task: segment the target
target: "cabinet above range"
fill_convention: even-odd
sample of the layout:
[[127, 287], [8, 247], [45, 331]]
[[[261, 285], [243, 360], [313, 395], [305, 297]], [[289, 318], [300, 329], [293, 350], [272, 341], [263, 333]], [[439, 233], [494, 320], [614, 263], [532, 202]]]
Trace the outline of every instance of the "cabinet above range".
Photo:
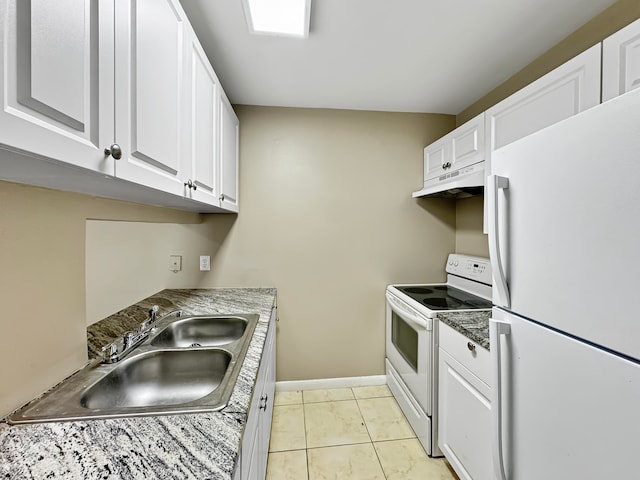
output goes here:
[[206, 212], [237, 211], [238, 120], [181, 7], [177, 0], [100, 1], [71, 0], [63, 7], [56, 2], [0, 0], [0, 21], [7, 32], [0, 41], [4, 58], [0, 67], [4, 107], [0, 113], [0, 179], [120, 199]]
[[426, 147], [424, 151], [424, 188], [413, 193], [413, 197], [430, 196], [457, 198], [483, 193], [484, 179], [490, 172], [491, 158], [496, 150], [522, 138], [640, 86], [640, 19], [632, 23], [531, 83]]
[[428, 146], [424, 150], [424, 186], [422, 190], [413, 193], [413, 197], [432, 196], [455, 198], [461, 198], [481, 193], [484, 185], [484, 155], [485, 129], [484, 120], [485, 116], [484, 112]]

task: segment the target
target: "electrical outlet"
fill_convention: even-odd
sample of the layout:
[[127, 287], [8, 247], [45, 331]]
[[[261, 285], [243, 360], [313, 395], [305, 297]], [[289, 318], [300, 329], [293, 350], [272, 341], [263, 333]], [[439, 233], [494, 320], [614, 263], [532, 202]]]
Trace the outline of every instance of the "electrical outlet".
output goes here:
[[179, 271], [181, 271], [182, 257], [179, 255], [170, 255], [170, 270], [175, 273]]
[[210, 271], [210, 256], [200, 256], [200, 271]]

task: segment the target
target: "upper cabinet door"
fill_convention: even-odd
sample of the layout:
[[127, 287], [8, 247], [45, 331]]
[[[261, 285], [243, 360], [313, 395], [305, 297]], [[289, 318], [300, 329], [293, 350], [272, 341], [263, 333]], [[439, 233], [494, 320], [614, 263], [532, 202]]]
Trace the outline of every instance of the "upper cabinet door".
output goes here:
[[601, 45], [597, 44], [509, 97], [486, 111], [487, 160], [489, 160], [493, 151], [510, 143], [592, 107], [600, 103]]
[[[491, 174], [491, 159], [494, 151], [517, 140], [599, 104], [601, 93], [601, 43], [578, 55], [489, 109], [485, 113], [485, 133], [486, 137], [485, 148], [485, 171], [487, 175]], [[488, 234], [488, 195], [484, 196], [484, 214], [483, 231]]]
[[182, 173], [184, 150], [182, 145], [184, 130], [185, 75], [187, 71], [185, 60], [185, 14], [177, 0], [117, 0], [115, 4], [115, 53], [116, 141], [123, 150], [122, 159], [116, 162], [116, 176], [137, 183], [178, 195], [184, 195], [185, 190]]
[[457, 169], [483, 161], [485, 153], [484, 150], [485, 129], [484, 120], [484, 112], [459, 127], [449, 134], [451, 146], [451, 169]]
[[189, 99], [187, 124], [189, 128], [185, 144], [187, 148], [185, 154], [189, 164], [189, 177], [197, 188], [188, 192], [192, 199], [214, 205], [219, 205], [219, 184], [217, 163], [219, 158], [218, 139], [218, 119], [217, 110], [219, 106], [218, 98], [221, 94], [218, 80], [208, 61], [205, 53], [193, 32], [189, 29], [190, 33], [188, 41], [188, 60], [189, 78], [187, 89]]
[[447, 168], [447, 163], [451, 163], [451, 147], [449, 134], [446, 136], [441, 138], [429, 145], [424, 150], [424, 180], [425, 182], [442, 174]]
[[603, 45], [603, 74], [602, 79], [603, 85], [602, 98], [603, 102], [634, 89], [640, 87], [640, 20], [637, 20], [604, 40]]
[[0, 113], [0, 144], [6, 148], [24, 151], [112, 175], [114, 159], [104, 154], [104, 149], [112, 144], [114, 139], [113, 94], [113, 2], [88, 0], [0, 0], [0, 22], [2, 29], [0, 48], [3, 57], [0, 63], [0, 88], [2, 94], [2, 109]]
[[220, 133], [219, 139], [220, 157], [220, 171], [219, 175], [220, 181], [220, 197], [221, 201], [220, 206], [228, 211], [237, 212], [239, 207], [238, 200], [238, 166], [239, 144], [239, 121], [233, 109], [226, 96], [221, 92], [219, 99], [220, 121], [219, 129]]

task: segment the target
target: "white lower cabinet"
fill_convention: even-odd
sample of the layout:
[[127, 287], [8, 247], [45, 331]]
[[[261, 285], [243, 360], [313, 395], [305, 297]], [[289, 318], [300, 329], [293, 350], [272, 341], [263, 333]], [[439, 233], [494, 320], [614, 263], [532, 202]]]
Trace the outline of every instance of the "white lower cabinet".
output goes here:
[[236, 468], [234, 479], [247, 480], [260, 480], [265, 479], [273, 409], [273, 403], [275, 391], [275, 369], [276, 365], [275, 356], [276, 318], [277, 312], [275, 307], [272, 312], [264, 348], [249, 410], [241, 447], [240, 461]]
[[489, 351], [471, 341], [450, 327], [440, 322], [439, 379], [438, 442], [441, 450], [461, 480], [494, 480], [491, 451], [491, 429], [490, 390], [489, 382], [490, 374], [490, 355]]

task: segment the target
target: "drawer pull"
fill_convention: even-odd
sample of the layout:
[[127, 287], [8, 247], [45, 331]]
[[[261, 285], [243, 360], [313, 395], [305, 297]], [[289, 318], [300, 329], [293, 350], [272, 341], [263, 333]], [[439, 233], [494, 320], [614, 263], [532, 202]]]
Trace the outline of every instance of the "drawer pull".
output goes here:
[[467, 349], [468, 347], [469, 351], [474, 352], [476, 347], [473, 343], [469, 342], [467, 344]]

